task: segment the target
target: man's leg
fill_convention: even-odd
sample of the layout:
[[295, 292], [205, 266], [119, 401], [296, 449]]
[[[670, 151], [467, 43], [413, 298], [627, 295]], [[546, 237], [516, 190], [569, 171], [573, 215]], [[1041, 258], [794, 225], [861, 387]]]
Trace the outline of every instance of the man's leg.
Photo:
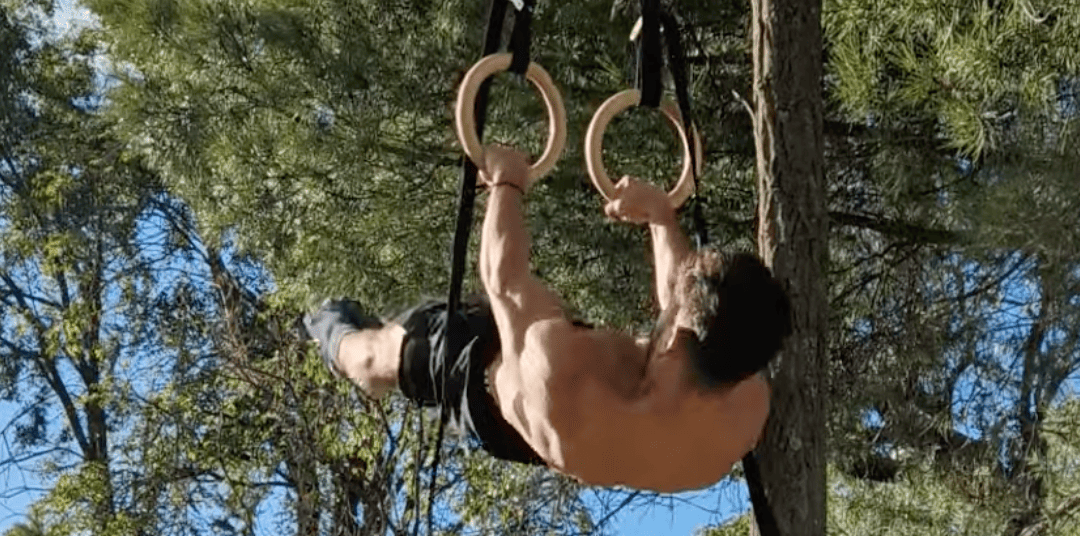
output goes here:
[[320, 355], [333, 373], [348, 377], [371, 397], [379, 398], [397, 387], [402, 343], [405, 335], [404, 327], [395, 323], [384, 323], [363, 313], [362, 309], [356, 301], [327, 301], [316, 313], [305, 316], [304, 323], [310, 335], [320, 343]]
[[400, 349], [406, 331], [398, 324], [386, 324], [381, 328], [364, 330], [350, 333], [343, 338], [339, 349], [337, 366], [344, 374], [373, 398], [380, 398], [398, 386], [398, 371], [400, 363]]

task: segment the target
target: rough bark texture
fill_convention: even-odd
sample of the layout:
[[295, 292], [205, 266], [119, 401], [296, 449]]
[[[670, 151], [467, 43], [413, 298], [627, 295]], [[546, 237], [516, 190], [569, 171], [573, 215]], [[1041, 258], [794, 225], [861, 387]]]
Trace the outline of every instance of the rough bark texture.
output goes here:
[[787, 288], [792, 300], [794, 333], [773, 366], [773, 409], [764, 440], [758, 451], [764, 485], [782, 535], [825, 535], [826, 394], [827, 306], [823, 275], [827, 254], [827, 223], [823, 161], [821, 0], [753, 0], [752, 27], [754, 72], [754, 124], [757, 154], [758, 197], [758, 246], [761, 256]]

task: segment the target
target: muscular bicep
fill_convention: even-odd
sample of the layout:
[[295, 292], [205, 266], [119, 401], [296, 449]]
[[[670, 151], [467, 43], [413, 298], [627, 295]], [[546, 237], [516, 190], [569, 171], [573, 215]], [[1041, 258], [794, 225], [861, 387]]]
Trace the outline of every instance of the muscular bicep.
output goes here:
[[534, 276], [530, 275], [502, 287], [494, 292], [489, 288], [488, 294], [504, 351], [508, 351], [517, 356], [523, 351], [529, 330], [539, 323], [546, 321], [563, 321], [565, 317], [563, 305], [559, 297]]
[[482, 231], [479, 266], [482, 281], [491, 303], [504, 351], [516, 356], [522, 352], [526, 332], [533, 324], [548, 319], [563, 318], [563, 307], [557, 296], [532, 274], [529, 265], [529, 254], [530, 242], [522, 212], [521, 195], [516, 189], [498, 188], [490, 194]]

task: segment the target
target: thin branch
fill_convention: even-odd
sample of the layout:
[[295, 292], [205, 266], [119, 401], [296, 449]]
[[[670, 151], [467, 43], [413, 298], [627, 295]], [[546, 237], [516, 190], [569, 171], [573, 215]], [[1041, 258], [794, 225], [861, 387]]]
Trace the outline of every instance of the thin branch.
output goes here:
[[903, 238], [915, 243], [961, 245], [970, 242], [970, 238], [965, 233], [944, 229], [935, 229], [901, 221], [835, 211], [830, 211], [829, 215], [830, 221], [833, 225], [858, 227], [872, 230], [891, 237]]

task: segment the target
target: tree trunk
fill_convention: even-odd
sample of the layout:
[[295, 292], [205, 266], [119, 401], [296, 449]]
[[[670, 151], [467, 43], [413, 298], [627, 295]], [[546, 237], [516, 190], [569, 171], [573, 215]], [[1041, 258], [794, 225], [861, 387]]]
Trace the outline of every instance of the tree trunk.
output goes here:
[[824, 184], [823, 139], [821, 0], [752, 0], [754, 130], [756, 139], [758, 190], [758, 249], [762, 257], [789, 292], [792, 304], [793, 332], [779, 358], [773, 362], [773, 409], [763, 442], [758, 451], [764, 487], [782, 535], [825, 535], [826, 392], [827, 306], [823, 275], [827, 254], [827, 219]]

